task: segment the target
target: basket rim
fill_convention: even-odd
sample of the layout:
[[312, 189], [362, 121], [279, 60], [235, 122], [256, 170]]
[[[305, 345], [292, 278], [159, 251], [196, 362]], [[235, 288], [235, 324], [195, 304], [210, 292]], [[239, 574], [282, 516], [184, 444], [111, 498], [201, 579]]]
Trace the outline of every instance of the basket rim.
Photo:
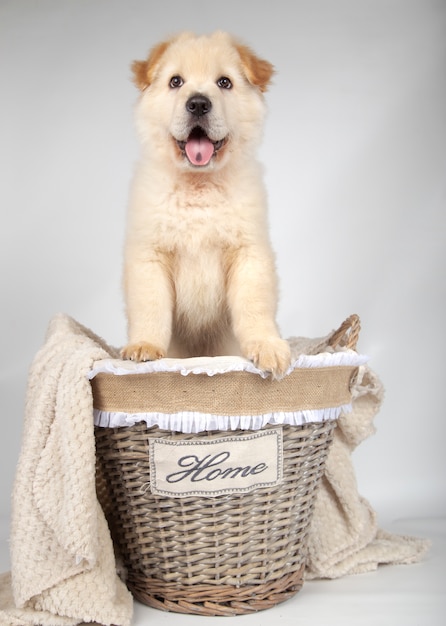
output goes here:
[[91, 382], [93, 397], [94, 421], [95, 426], [113, 428], [125, 427], [144, 421], [149, 427], [156, 426], [166, 430], [196, 433], [211, 430], [257, 430], [268, 425], [299, 425], [336, 419], [342, 414], [351, 411], [351, 389], [358, 370], [357, 365], [296, 369], [281, 381], [266, 380], [245, 372], [235, 372], [221, 376], [182, 377], [175, 373], [136, 374], [127, 376], [100, 373]]

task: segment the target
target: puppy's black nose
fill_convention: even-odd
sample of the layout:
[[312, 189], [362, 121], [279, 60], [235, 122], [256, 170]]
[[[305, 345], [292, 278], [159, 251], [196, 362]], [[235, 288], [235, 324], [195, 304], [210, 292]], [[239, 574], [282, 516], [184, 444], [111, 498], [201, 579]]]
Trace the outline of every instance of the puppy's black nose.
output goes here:
[[200, 117], [208, 113], [212, 109], [212, 104], [210, 100], [205, 95], [197, 94], [192, 96], [187, 100], [186, 105], [186, 110], [193, 115], [197, 117]]

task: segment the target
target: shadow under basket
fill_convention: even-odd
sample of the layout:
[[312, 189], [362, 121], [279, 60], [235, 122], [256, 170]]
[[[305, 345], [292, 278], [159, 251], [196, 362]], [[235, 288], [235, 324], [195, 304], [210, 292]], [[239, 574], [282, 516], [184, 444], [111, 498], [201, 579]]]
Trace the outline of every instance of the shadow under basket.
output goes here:
[[[267, 424], [259, 431], [234, 430], [187, 433], [165, 430], [142, 421], [123, 427], [95, 427], [97, 454], [97, 483], [98, 497], [107, 517], [114, 542], [125, 568], [126, 584], [136, 599], [149, 606], [174, 612], [212, 616], [226, 616], [250, 613], [272, 607], [292, 597], [302, 587], [306, 556], [307, 539], [316, 495], [337, 420], [327, 420], [299, 425]], [[229, 450], [241, 439], [248, 438], [248, 448], [254, 448], [258, 437], [265, 438], [266, 446], [276, 451], [280, 466], [280, 479], [273, 483], [228, 493], [165, 495], [162, 487], [157, 490], [158, 471], [154, 454], [161, 449], [168, 456], [180, 445], [212, 446], [221, 444]], [[186, 408], [200, 411], [187, 386], [199, 380], [205, 398], [217, 394], [213, 401], [221, 415], [221, 404], [238, 398], [243, 416], [250, 409], [246, 386], [254, 385], [255, 403], [286, 414], [283, 397], [295, 409], [307, 409], [316, 389], [319, 407], [327, 396], [326, 407], [345, 406], [351, 399], [350, 389], [358, 366], [353, 365], [296, 369], [281, 381], [273, 381], [245, 371], [209, 376], [205, 374], [178, 375], [179, 391], [170, 372], [168, 382], [176, 387], [171, 392], [185, 398]], [[92, 379], [94, 408], [104, 410], [124, 411], [116, 385], [124, 386], [122, 404], [132, 404], [130, 412], [135, 413], [135, 396], [144, 404], [159, 396], [153, 386], [167, 383], [163, 373], [125, 375], [101, 374]], [[356, 342], [359, 320], [353, 315], [332, 337], [346, 347]], [[218, 473], [216, 466], [209, 465], [210, 478]], [[228, 384], [224, 395], [219, 388], [221, 381]], [[265, 464], [257, 464], [252, 473], [260, 472]], [[107, 391], [110, 382], [114, 391]]]

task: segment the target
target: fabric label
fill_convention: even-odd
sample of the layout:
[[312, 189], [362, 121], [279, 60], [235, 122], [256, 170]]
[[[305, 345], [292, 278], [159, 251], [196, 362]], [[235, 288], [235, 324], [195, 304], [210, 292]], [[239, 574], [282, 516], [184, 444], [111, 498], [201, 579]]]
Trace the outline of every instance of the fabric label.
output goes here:
[[246, 435], [237, 435], [208, 440], [189, 440], [175, 441], [164, 439], [150, 439], [151, 493], [172, 497], [184, 497], [193, 496], [214, 497], [218, 495], [249, 492], [258, 488], [275, 486], [281, 482], [283, 474], [283, 441], [281, 428], [273, 428]]

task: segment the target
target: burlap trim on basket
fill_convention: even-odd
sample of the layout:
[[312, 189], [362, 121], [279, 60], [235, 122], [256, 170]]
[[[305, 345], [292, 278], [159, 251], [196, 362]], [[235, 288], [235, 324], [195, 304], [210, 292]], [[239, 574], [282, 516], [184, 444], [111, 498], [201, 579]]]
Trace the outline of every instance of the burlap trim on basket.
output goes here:
[[95, 424], [104, 427], [115, 427], [128, 426], [141, 421], [164, 428], [185, 432], [199, 432], [205, 430], [259, 429], [268, 424], [283, 424], [300, 425], [310, 422], [337, 418], [341, 412], [346, 412], [350, 409], [351, 387], [358, 365], [363, 360], [359, 357], [351, 365], [338, 367], [296, 368], [280, 381], [267, 379], [242, 371], [228, 372], [219, 376], [199, 375], [180, 376], [177, 372], [156, 372], [121, 376], [107, 373], [98, 373], [91, 381], [94, 396]]
[[341, 406], [350, 402], [351, 396], [350, 390], [352, 377], [357, 367], [296, 369], [281, 381], [271, 381], [265, 390], [265, 380], [245, 372], [230, 373], [216, 377], [198, 376], [183, 378], [176, 373], [132, 374], [123, 379], [111, 374], [100, 374], [92, 380], [95, 408], [107, 411], [175, 413], [181, 411], [196, 411], [229, 415], [258, 414], [269, 412], [273, 406], [276, 411], [290, 412], [298, 405], [302, 410]]

